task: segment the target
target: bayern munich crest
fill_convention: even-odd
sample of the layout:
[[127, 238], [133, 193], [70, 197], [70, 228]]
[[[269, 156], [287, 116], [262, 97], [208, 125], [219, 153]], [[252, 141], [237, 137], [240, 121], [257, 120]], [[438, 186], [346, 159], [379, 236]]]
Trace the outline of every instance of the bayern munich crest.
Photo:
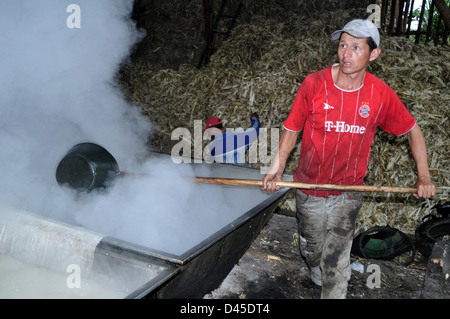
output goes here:
[[362, 105], [361, 105], [358, 112], [359, 112], [359, 114], [362, 118], [366, 118], [369, 117], [370, 108], [369, 105], [365, 104], [364, 104]]

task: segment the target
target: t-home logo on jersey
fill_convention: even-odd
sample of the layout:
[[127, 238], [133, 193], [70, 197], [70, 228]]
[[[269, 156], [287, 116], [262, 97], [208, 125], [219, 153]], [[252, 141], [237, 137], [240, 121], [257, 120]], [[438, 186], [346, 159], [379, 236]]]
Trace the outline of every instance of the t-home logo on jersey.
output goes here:
[[325, 123], [325, 127], [327, 132], [331, 132], [333, 130], [338, 133], [345, 133], [360, 134], [364, 134], [366, 131], [366, 127], [363, 126], [353, 125], [348, 124], [343, 121], [335, 121], [337, 122], [330, 121], [326, 121]]

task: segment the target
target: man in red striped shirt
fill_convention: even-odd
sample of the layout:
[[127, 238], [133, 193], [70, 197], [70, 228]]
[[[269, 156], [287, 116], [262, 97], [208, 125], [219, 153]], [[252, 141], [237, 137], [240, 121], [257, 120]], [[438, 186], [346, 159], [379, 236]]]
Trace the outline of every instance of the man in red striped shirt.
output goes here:
[[[303, 131], [299, 163], [294, 173], [294, 181], [306, 183], [362, 185], [369, 164], [371, 144], [377, 127], [397, 136], [407, 134], [412, 154], [416, 164], [418, 177], [416, 198], [427, 198], [435, 195], [435, 187], [431, 180], [428, 166], [425, 142], [420, 129], [415, 120], [391, 88], [378, 78], [366, 71], [368, 63], [375, 60], [381, 53], [379, 33], [375, 25], [367, 20], [356, 19], [350, 22], [342, 29], [332, 33], [332, 39], [339, 40], [338, 53], [339, 63], [309, 75], [304, 80], [294, 100], [290, 114], [285, 122], [279, 145], [279, 151], [270, 170], [263, 180], [263, 189], [271, 192], [280, 188], [269, 181], [281, 181], [287, 159], [296, 144], [300, 131]], [[350, 277], [350, 253], [357, 215], [361, 205], [361, 193], [314, 190], [297, 190], [297, 216], [299, 220], [300, 248], [311, 271], [311, 278], [321, 292], [321, 298], [345, 298]]]

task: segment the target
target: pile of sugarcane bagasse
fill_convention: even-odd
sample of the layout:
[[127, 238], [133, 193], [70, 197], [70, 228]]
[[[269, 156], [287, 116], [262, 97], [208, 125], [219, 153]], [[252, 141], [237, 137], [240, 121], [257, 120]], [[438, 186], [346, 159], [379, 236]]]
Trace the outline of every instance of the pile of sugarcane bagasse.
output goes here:
[[[208, 117], [214, 115], [221, 117], [227, 128], [245, 128], [249, 126], [251, 113], [258, 112], [262, 128], [268, 128], [268, 145], [271, 140], [271, 128], [279, 128], [279, 135], [296, 93], [306, 75], [328, 66], [337, 61], [337, 42], [330, 40], [330, 34], [354, 18], [366, 17], [365, 10], [351, 10], [335, 9], [318, 13], [308, 12], [298, 6], [285, 4], [282, 8], [264, 6], [268, 1], [263, 1], [261, 5], [250, 5], [251, 1], [245, 1], [245, 5], [235, 27], [227, 39], [222, 42], [208, 64], [197, 69], [196, 60], [201, 52], [201, 41], [193, 44], [192, 63], [181, 64], [172, 68], [158, 68], [151, 56], [164, 48], [156, 47], [123, 66], [117, 78], [131, 102], [140, 107], [152, 122], [155, 130], [150, 144], [154, 149], [168, 153], [179, 140], [171, 141], [171, 132], [178, 127], [186, 128], [194, 135], [194, 121], [202, 121], [203, 126]], [[450, 159], [449, 149], [450, 115], [450, 50], [449, 46], [416, 45], [404, 37], [389, 37], [382, 34], [382, 55], [369, 65], [369, 70], [392, 87], [416, 119], [424, 134], [427, 144], [430, 169], [434, 183], [438, 186], [448, 187]], [[363, 204], [358, 221], [358, 229], [387, 224], [412, 235], [424, 216], [433, 212], [432, 207], [448, 200], [448, 189], [428, 200], [418, 200], [408, 194], [384, 193], [364, 193]], [[368, 175], [365, 180], [366, 185], [410, 187], [416, 183], [416, 170], [406, 136], [396, 137], [383, 132], [380, 128], [374, 139]], [[298, 161], [299, 151], [298, 146], [289, 159], [286, 168], [286, 173], [293, 173]], [[295, 196], [287, 196], [281, 208], [295, 211]], [[183, 28], [186, 41], [200, 38], [192, 33], [193, 28]], [[198, 5], [190, 10], [199, 14], [195, 23], [201, 23], [201, 0]], [[267, 158], [259, 157], [257, 163], [246, 164], [258, 168]], [[174, 50], [186, 51], [185, 43], [173, 45]], [[190, 24], [180, 16], [175, 22], [180, 25]], [[272, 156], [269, 144], [267, 156]], [[183, 12], [189, 19], [193, 17]], [[203, 141], [205, 147], [209, 141]]]

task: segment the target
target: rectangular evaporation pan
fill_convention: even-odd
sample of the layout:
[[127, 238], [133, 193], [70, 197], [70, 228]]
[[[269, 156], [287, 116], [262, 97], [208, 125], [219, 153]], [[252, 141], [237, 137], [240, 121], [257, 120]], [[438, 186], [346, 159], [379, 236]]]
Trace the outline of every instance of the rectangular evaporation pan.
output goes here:
[[104, 237], [100, 243], [102, 250], [108, 254], [111, 251], [126, 253], [133, 252], [138, 255], [149, 256], [162, 264], [172, 265], [178, 272], [173, 272], [174, 277], [158, 283], [149, 283], [138, 293], [132, 294], [140, 297], [162, 299], [201, 298], [206, 294], [217, 288], [245, 253], [272, 215], [282, 198], [286, 193], [288, 189], [283, 189], [259, 204], [198, 244], [182, 254], [177, 255], [122, 241], [116, 238]]
[[[234, 208], [230, 207], [228, 214], [232, 217], [226, 224], [203, 239], [198, 243], [177, 254], [155, 249], [141, 248], [147, 253], [164, 262], [171, 264], [180, 269], [180, 273], [174, 278], [158, 288], [150, 292], [146, 297], [151, 298], [201, 298], [206, 294], [217, 288], [246, 251], [270, 218], [281, 200], [290, 189], [285, 188], [273, 193], [262, 192], [258, 187], [211, 185], [201, 185], [206, 189], [221, 192], [230, 198], [234, 198], [244, 191], [249, 193], [244, 196], [252, 197], [251, 205], [238, 212], [231, 212]], [[241, 166], [222, 164], [193, 164], [193, 171], [195, 176], [204, 176], [255, 179], [263, 179], [260, 170]], [[112, 246], [121, 246], [120, 242], [115, 242], [114, 238], [106, 238], [102, 240]], [[285, 175], [284, 180], [291, 180], [292, 176]], [[210, 214], [214, 214], [213, 208]]]
[[[212, 290], [216, 289], [249, 247], [271, 216], [288, 189], [284, 188], [269, 195], [255, 187], [248, 195], [244, 193], [250, 204], [241, 209], [230, 202], [217, 218], [227, 217], [223, 225], [210, 229], [199, 238], [189, 235], [181, 241], [189, 243], [177, 251], [155, 247], [150, 244], [135, 242], [93, 229], [87, 230], [77, 225], [69, 225], [63, 222], [51, 220], [29, 212], [3, 208], [0, 212], [0, 298], [201, 298]], [[210, 164], [200, 165], [193, 165], [193, 174], [200, 176], [261, 179], [259, 170], [231, 165]], [[198, 185], [207, 191], [220, 192], [231, 201], [240, 202], [245, 187], [240, 187], [217, 185]]]
[[[162, 212], [154, 213], [157, 209], [153, 209], [154, 214], [160, 220], [171, 218], [180, 224], [177, 234], [182, 237], [182, 241], [177, 241], [177, 245], [159, 245], [155, 242], [150, 243], [134, 242], [137, 244], [150, 248], [154, 251], [161, 251], [164, 258], [178, 264], [184, 264], [209, 246], [217, 239], [224, 236], [243, 223], [269, 208], [273, 202], [277, 202], [290, 190], [285, 188], [273, 193], [262, 191], [259, 187], [249, 186], [239, 186], [204, 184], [195, 184], [194, 177], [234, 178], [243, 179], [262, 180], [263, 176], [259, 169], [236, 165], [226, 164], [220, 164], [190, 163], [192, 177], [186, 176], [186, 180], [192, 179], [190, 187], [192, 192], [189, 196], [189, 200], [184, 207], [176, 211], [167, 211], [162, 208]], [[176, 170], [177, 164], [173, 164], [169, 154], [153, 153], [147, 160], [158, 167], [163, 166], [169, 171]], [[170, 242], [173, 234], [170, 230], [160, 234], [166, 244]], [[177, 192], [169, 190], [171, 201], [178, 201]], [[113, 237], [132, 242], [132, 238], [122, 238], [112, 234]], [[286, 175], [283, 180], [292, 180], [292, 175]], [[155, 175], [153, 183], [157, 183], [159, 177]]]

